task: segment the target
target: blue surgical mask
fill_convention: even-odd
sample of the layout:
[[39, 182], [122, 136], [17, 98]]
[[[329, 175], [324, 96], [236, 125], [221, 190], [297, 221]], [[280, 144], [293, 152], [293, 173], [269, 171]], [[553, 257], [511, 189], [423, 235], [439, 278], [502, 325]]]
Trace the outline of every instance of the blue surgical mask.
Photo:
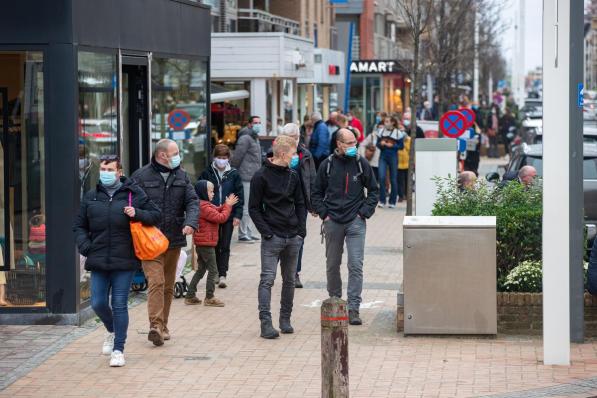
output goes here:
[[300, 160], [298, 155], [293, 155], [289, 164], [289, 167], [293, 169], [294, 169], [298, 168], [299, 164], [299, 160]]
[[345, 153], [347, 157], [356, 157], [357, 153], [357, 149], [356, 146], [354, 146], [346, 149]]
[[110, 171], [100, 171], [100, 180], [103, 185], [108, 187], [112, 186], [116, 183], [117, 179], [116, 172]]
[[410, 126], [410, 119], [405, 119], [403, 122], [404, 126], [406, 127]]
[[180, 166], [181, 162], [181, 158], [180, 154], [178, 154], [169, 159], [169, 165], [170, 169], [174, 169]]
[[375, 119], [375, 123], [378, 124], [381, 122], [381, 116], [376, 116]]
[[262, 124], [253, 124], [253, 128], [252, 126], [253, 131], [257, 134], [260, 134], [262, 131]]

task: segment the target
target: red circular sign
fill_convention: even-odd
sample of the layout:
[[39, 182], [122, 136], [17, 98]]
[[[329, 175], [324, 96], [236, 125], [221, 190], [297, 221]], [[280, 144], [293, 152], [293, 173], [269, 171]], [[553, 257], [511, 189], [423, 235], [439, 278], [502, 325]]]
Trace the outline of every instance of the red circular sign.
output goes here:
[[456, 138], [463, 134], [467, 127], [467, 121], [465, 116], [461, 112], [457, 111], [449, 111], [444, 114], [440, 119], [439, 124], [440, 131], [446, 136], [452, 138]]
[[476, 115], [474, 111], [468, 108], [462, 108], [458, 111], [464, 115], [467, 121], [467, 128], [469, 128], [473, 127], [476, 117]]
[[174, 130], [179, 131], [184, 129], [191, 121], [191, 117], [189, 113], [185, 110], [181, 109], [175, 109], [168, 114], [168, 125]]

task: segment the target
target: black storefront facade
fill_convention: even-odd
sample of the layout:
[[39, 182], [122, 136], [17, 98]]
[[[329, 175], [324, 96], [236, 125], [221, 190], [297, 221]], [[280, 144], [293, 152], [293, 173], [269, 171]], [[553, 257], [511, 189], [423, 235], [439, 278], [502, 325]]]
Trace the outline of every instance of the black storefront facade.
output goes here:
[[[51, 323], [78, 324], [92, 315], [89, 305], [89, 276], [84, 270], [73, 239], [72, 225], [82, 194], [97, 183], [100, 155], [116, 154], [121, 157], [127, 175], [149, 161], [153, 146], [160, 138], [172, 138], [178, 142], [183, 156], [183, 167], [195, 179], [207, 164], [209, 149], [209, 95], [210, 9], [191, 0], [21, 0], [3, 4], [0, 25], [0, 324]], [[181, 109], [188, 119], [183, 127], [177, 127], [171, 116]]]

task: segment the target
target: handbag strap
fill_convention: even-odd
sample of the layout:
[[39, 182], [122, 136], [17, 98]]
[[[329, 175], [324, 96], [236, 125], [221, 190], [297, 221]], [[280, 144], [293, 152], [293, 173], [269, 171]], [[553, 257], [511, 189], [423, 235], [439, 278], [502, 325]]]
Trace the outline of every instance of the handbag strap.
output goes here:
[[132, 192], [129, 191], [128, 197], [129, 207], [132, 207]]

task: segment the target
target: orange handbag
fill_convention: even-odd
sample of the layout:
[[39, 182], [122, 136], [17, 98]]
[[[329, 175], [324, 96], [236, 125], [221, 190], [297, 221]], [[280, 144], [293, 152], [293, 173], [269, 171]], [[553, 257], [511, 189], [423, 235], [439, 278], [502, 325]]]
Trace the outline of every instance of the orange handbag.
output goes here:
[[[157, 227], [144, 225], [140, 222], [131, 221], [130, 226], [134, 249], [136, 257], [141, 260], [150, 260], [154, 259], [165, 252], [168, 248], [169, 242], [163, 233]], [[129, 192], [129, 207], [132, 207], [132, 193]]]

